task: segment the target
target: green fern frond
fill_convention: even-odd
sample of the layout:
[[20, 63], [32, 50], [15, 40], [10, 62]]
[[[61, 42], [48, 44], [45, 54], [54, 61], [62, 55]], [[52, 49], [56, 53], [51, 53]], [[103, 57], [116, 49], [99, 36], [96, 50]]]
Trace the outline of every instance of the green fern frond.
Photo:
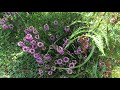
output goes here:
[[103, 43], [103, 39], [102, 39], [101, 35], [99, 35], [95, 33], [94, 32], [95, 35], [86, 34], [85, 36], [90, 37], [92, 39], [96, 46], [103, 55], [105, 56]]
[[74, 32], [73, 33], [70, 37], [70, 39], [71, 39], [79, 34], [86, 32], [90, 32], [87, 30], [83, 30], [87, 27], [82, 27], [84, 28], [79, 28]]

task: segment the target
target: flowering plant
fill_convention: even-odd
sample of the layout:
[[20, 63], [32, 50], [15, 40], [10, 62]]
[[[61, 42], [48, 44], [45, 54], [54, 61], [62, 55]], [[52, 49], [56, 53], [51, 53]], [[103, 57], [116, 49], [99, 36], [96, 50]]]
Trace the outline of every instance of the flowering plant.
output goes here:
[[[46, 23], [43, 27], [43, 31], [45, 34], [47, 40], [51, 42], [50, 44], [45, 44], [48, 43], [41, 39], [41, 38], [39, 35], [40, 32], [35, 27], [31, 26], [27, 28], [24, 30], [25, 36], [22, 41], [18, 42], [18, 46], [20, 46], [23, 51], [30, 54], [34, 57], [36, 61], [39, 65], [39, 71], [40, 77], [51, 77], [57, 74], [57, 72], [61, 72], [61, 75], [60, 75], [56, 77], [61, 77], [64, 73], [64, 77], [70, 77], [70, 75], [78, 73], [76, 68], [80, 63], [84, 62], [89, 54], [89, 50], [91, 50], [91, 47], [89, 38], [84, 36], [79, 38], [71, 45], [67, 49], [66, 47], [70, 41], [69, 38], [70, 34], [71, 36], [72, 29], [68, 26], [63, 27], [62, 32], [64, 32], [64, 35], [58, 34], [53, 34], [49, 35], [49, 32], [51, 32], [51, 29], [49, 25], [47, 24]], [[59, 27], [58, 21], [56, 19], [53, 24], [54, 28]]]

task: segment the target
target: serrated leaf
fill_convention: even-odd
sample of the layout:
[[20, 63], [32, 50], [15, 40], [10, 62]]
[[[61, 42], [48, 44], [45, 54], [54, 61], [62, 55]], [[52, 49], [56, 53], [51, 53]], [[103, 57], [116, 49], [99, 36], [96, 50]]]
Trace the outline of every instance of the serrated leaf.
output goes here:
[[85, 34], [87, 35], [85, 36], [91, 37], [93, 40], [95, 44], [99, 50], [103, 55], [105, 55], [104, 50], [103, 44], [103, 40], [101, 36], [95, 33], [96, 35]]
[[82, 27], [84, 28], [79, 28], [74, 32], [73, 33], [70, 37], [70, 39], [71, 39], [81, 33], [86, 32], [90, 32], [86, 30], [82, 30], [86, 28], [87, 27]]

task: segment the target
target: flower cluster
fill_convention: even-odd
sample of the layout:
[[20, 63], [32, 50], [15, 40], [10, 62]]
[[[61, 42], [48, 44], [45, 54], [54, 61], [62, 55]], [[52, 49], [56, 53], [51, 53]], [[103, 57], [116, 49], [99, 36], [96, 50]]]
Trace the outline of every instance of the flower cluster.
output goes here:
[[14, 27], [13, 24], [8, 24], [7, 21], [8, 23], [8, 19], [6, 18], [2, 18], [0, 21], [0, 27], [1, 25], [4, 30], [11, 29], [15, 28]]
[[56, 60], [55, 60], [54, 64], [55, 63], [57, 67], [59, 67], [64, 68], [62, 67], [67, 68], [69, 68], [65, 71], [67, 71], [67, 74], [72, 74], [73, 72], [73, 70], [77, 64], [77, 60], [71, 60], [69, 57], [65, 56], [62, 58], [60, 58]]
[[[45, 32], [45, 35], [48, 35], [47, 38], [44, 39], [51, 40], [51, 44], [48, 44], [48, 49], [44, 44], [39, 35], [38, 29], [37, 31], [33, 26], [31, 26], [23, 31], [25, 32], [25, 36], [22, 41], [18, 42], [18, 46], [20, 46], [24, 52], [26, 52], [32, 55], [40, 65], [40, 67], [38, 71], [39, 75], [42, 77], [47, 75], [47, 77], [53, 77], [51, 76], [56, 75], [57, 77], [57, 72], [60, 72], [61, 74], [60, 76], [64, 78], [68, 78], [71, 74], [73, 74], [77, 72], [75, 67], [83, 62], [82, 60], [83, 59], [86, 59], [88, 54], [88, 50], [90, 46], [90, 41], [88, 37], [81, 37], [77, 39], [78, 40], [66, 49], [67, 48], [65, 48], [67, 44], [68, 44], [70, 40], [68, 39], [71, 31], [70, 27], [66, 26], [64, 26], [66, 27], [62, 30], [66, 32], [64, 36], [66, 36], [61, 38], [62, 35], [63, 37], [63, 34], [48, 34], [54, 29], [50, 29], [50, 26], [47, 24], [46, 23], [43, 27], [43, 32]], [[58, 26], [58, 21], [56, 19], [53, 24], [54, 24], [55, 27]], [[54, 31], [52, 31], [52, 33], [56, 32], [56, 30]], [[82, 56], [82, 59], [80, 57], [78, 56]], [[44, 42], [47, 43], [47, 41]], [[56, 27], [58, 28], [60, 27]], [[65, 74], [67, 75], [64, 75]]]
[[4, 15], [2, 19], [1, 17], [0, 23], [0, 27], [1, 25], [4, 30], [11, 29], [13, 30], [14, 26], [13, 24], [9, 23], [9, 18], [11, 17], [7, 17], [7, 15], [11, 15], [11, 16], [15, 14], [15, 12], [4, 12]]
[[[54, 53], [51, 63], [50, 61], [45, 67], [46, 67], [48, 68], [44, 71], [46, 71], [49, 76], [50, 74], [50, 76], [54, 74], [54, 72], [49, 68], [53, 66], [56, 68], [57, 67], [58, 69], [56, 70], [55, 68], [56, 72], [66, 73], [68, 75], [74, 74], [76, 69], [74, 68], [81, 63], [82, 63], [82, 60], [83, 58], [85, 61], [85, 58], [86, 60], [88, 53], [89, 55], [88, 50], [90, 46], [90, 41], [88, 37], [82, 37], [78, 38], [76, 42], [74, 43], [73, 44], [75, 49], [71, 49], [74, 48], [70, 46], [67, 50], [65, 48], [67, 44], [68, 44], [70, 40], [68, 38], [70, 34], [69, 32], [71, 32], [71, 31], [70, 27], [66, 26], [65, 26], [63, 30], [66, 32], [65, 35], [66, 36], [60, 39], [64, 42], [62, 44], [61, 40], [59, 43], [59, 39], [57, 44], [54, 44], [54, 42], [53, 43], [51, 46], [52, 46], [53, 50], [51, 48], [51, 52], [55, 52]], [[53, 41], [58, 41], [56, 40], [61, 38], [57, 36], [59, 35], [54, 36], [56, 35], [51, 34], [49, 38], [52, 42]], [[48, 29], [50, 33], [50, 26], [47, 24], [45, 24], [44, 27], [44, 32], [45, 30], [47, 34]], [[58, 22], [56, 21], [55, 21], [54, 20], [54, 25], [56, 25], [58, 25]], [[82, 58], [81, 60], [79, 57], [79, 56], [82, 56]], [[46, 55], [50, 57], [47, 57], [51, 59], [51, 57], [48, 55]], [[64, 69], [62, 70], [62, 68], [66, 68]], [[64, 77], [68, 77], [70, 76], [66, 76]], [[74, 56], [76, 58], [73, 58]], [[57, 23], [55, 24], [55, 23], [56, 22]], [[59, 36], [61, 36], [60, 34]], [[72, 55], [73, 57], [71, 57]], [[59, 69], [60, 67], [61, 69]]]
[[[44, 43], [41, 41], [37, 30], [32, 26], [30, 26], [30, 27], [24, 30], [25, 34], [25, 38], [24, 36], [23, 41], [18, 42], [18, 46], [20, 46], [24, 52], [26, 52], [32, 55], [33, 55], [33, 56], [39, 64], [43, 64], [43, 56], [38, 53], [40, 52], [37, 52], [39, 48], [40, 49], [42, 50], [43, 46], [44, 48]], [[50, 60], [50, 56], [49, 55], [45, 55], [44, 57], [46, 60]]]
[[43, 68], [39, 68], [38, 71], [39, 75], [42, 77], [45, 72], [48, 76], [52, 76], [55, 71], [56, 71], [56, 67], [55, 66], [51, 66], [47, 64], [45, 64], [44, 69], [43, 71]]

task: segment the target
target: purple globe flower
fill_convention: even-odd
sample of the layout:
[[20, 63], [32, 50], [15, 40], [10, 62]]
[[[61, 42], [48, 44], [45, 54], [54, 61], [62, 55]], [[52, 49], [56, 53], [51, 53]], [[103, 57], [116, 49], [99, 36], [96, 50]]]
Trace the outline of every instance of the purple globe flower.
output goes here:
[[31, 45], [36, 45], [37, 42], [33, 39], [34, 40], [30, 41]]
[[48, 61], [52, 60], [51, 55], [47, 54], [45, 54], [43, 58]]
[[62, 62], [62, 66], [65, 66], [66, 64], [63, 60]]
[[39, 42], [38, 41], [37, 46], [41, 48], [42, 46], [43, 48], [44, 44], [43, 42]]
[[25, 38], [27, 37], [24, 37], [23, 40], [24, 42], [28, 42], [30, 41]]
[[69, 31], [70, 33], [70, 27], [66, 26], [64, 27], [64, 31], [68, 33]]
[[36, 29], [32, 26], [30, 26], [29, 29]]
[[29, 52], [29, 50], [30, 48], [26, 46], [23, 46], [22, 49], [24, 52]]
[[14, 27], [13, 24], [10, 24], [9, 27], [11, 29], [15, 28]]
[[63, 55], [64, 54], [64, 50], [63, 47], [59, 46], [58, 45], [57, 49], [56, 49], [59, 54]]
[[53, 35], [51, 35], [50, 38], [51, 41], [55, 41], [55, 36]]
[[43, 70], [40, 68], [39, 68], [38, 72], [41, 76], [43, 74]]
[[76, 60], [72, 60], [72, 64], [73, 62], [76, 66], [77, 62]]
[[41, 58], [40, 54], [39, 53], [35, 53], [33, 54], [34, 58], [37, 58], [35, 59], [40, 58]]
[[28, 30], [30, 31], [28, 32], [33, 32], [34, 28], [35, 29], [33, 26], [30, 26]]
[[81, 48], [79, 46], [77, 49], [77, 54], [80, 54], [81, 52]]
[[38, 31], [35, 29], [33, 29], [33, 33], [36, 34], [38, 34]]
[[77, 55], [81, 53], [81, 49], [82, 48], [78, 47], [77, 50], [73, 51], [75, 52], [73, 53]]
[[53, 65], [51, 68], [52, 71], [55, 71], [56, 69], [55, 65], [54, 67]]
[[73, 72], [73, 70], [71, 69], [67, 69], [67, 73], [70, 74], [74, 73]]
[[39, 36], [40, 35], [35, 35], [35, 39], [40, 39]]
[[3, 19], [1, 20], [0, 21], [0, 25], [1, 25], [5, 24], [5, 20]]
[[55, 27], [56, 26], [58, 25], [58, 21], [56, 19], [54, 22]]
[[61, 65], [62, 63], [62, 59], [58, 59], [57, 62], [57, 64]]
[[69, 62], [69, 58], [68, 57], [64, 57], [63, 60], [65, 63]]
[[50, 68], [51, 67], [47, 64], [44, 66], [46, 67], [44, 68], [49, 70]]
[[54, 62], [55, 65], [58, 64], [56, 59]]
[[22, 47], [25, 46], [25, 43], [21, 41], [19, 43], [18, 41], [18, 46]]
[[44, 30], [47, 31], [49, 30], [49, 25], [47, 24], [44, 25]]
[[31, 34], [27, 34], [25, 37], [25, 39], [29, 41], [33, 40], [33, 38]]
[[33, 30], [28, 28], [29, 29], [27, 29], [29, 33], [33, 32]]
[[43, 64], [42, 58], [40, 58], [35, 60], [38, 62], [36, 63]]
[[75, 65], [74, 63], [69, 63], [69, 68], [72, 69], [76, 66]]
[[29, 30], [27, 29], [24, 30], [25, 34], [30, 34]]
[[31, 48], [30, 50], [29, 48], [29, 53], [34, 54], [35, 53], [35, 49]]
[[38, 47], [34, 45], [30, 46], [35, 49], [39, 48]]
[[53, 71], [48, 71], [48, 75], [52, 75], [53, 73]]
[[9, 28], [7, 24], [3, 24], [2, 28], [3, 26], [3, 30], [4, 28], [5, 30]]

